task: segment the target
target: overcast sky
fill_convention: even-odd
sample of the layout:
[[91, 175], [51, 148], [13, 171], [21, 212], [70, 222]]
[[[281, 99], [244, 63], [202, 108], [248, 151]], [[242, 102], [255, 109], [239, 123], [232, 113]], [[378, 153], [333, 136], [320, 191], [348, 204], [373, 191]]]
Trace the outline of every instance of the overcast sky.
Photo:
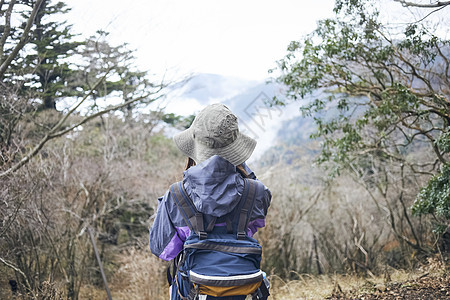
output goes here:
[[114, 43], [128, 42], [131, 48], [136, 49], [140, 67], [160, 74], [168, 71], [169, 76], [199, 72], [229, 75], [252, 79], [265, 79], [268, 75], [267, 70], [275, 66], [275, 61], [282, 58], [290, 41], [297, 39], [315, 28], [317, 20], [331, 16], [334, 0], [305, 1], [291, 0], [268, 1], [254, 0], [229, 0], [225, 1], [209, 0], [133, 0], [126, 1], [111, 0], [78, 0], [69, 2], [73, 9], [69, 16], [69, 22], [74, 24], [74, 30], [87, 36], [93, 34], [98, 28], [111, 32], [111, 38]]
[[[74, 7], [68, 16], [70, 23], [74, 24], [74, 30], [86, 36], [93, 34], [99, 28], [111, 33], [111, 41], [116, 44], [127, 42], [131, 48], [137, 50], [139, 68], [158, 74], [166, 74], [171, 77], [200, 72], [236, 76], [249, 79], [263, 79], [268, 77], [268, 69], [273, 68], [276, 61], [286, 55], [286, 48], [290, 41], [296, 40], [315, 29], [317, 20], [332, 16], [334, 0], [301, 1], [297, 0], [185, 0], [76, 0], [67, 2]], [[387, 14], [402, 10], [406, 14], [407, 10], [389, 0], [390, 6], [383, 10]], [[380, 0], [379, 4], [387, 1]]]
[[[130, 48], [136, 50], [137, 65], [140, 70], [147, 70], [158, 78], [165, 76], [165, 82], [177, 80], [183, 77], [197, 73], [208, 73], [233, 76], [253, 80], [263, 80], [269, 77], [268, 70], [276, 66], [276, 61], [282, 58], [290, 41], [299, 39], [315, 29], [318, 20], [333, 16], [334, 0], [270, 0], [127, 0], [75, 0], [68, 2], [73, 8], [67, 17], [69, 23], [74, 25], [74, 31], [88, 37], [100, 29], [110, 32], [110, 41], [114, 45], [128, 43]], [[411, 22], [411, 12], [392, 0], [381, 0], [373, 2], [379, 4], [386, 18], [395, 22]], [[202, 105], [197, 100], [174, 97], [165, 101], [166, 111], [181, 114], [195, 113]], [[237, 87], [229, 83], [237, 80], [227, 78], [223, 83], [232, 90]], [[448, 29], [448, 23], [441, 23], [440, 29]], [[440, 11], [448, 19], [448, 10]], [[264, 149], [259, 146], [260, 153]]]

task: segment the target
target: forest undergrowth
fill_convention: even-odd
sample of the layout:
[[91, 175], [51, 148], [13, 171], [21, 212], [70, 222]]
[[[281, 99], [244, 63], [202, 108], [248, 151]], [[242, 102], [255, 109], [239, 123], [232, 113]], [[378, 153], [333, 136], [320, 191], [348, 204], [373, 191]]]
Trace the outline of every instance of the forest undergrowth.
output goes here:
[[[295, 274], [299, 279], [293, 280], [286, 280], [274, 274], [269, 275], [271, 286], [271, 295], [269, 299], [277, 300], [306, 299], [448, 299], [450, 295], [450, 274], [449, 264], [445, 264], [439, 256], [429, 258], [425, 263], [408, 270], [386, 267], [385, 273], [375, 276], [352, 274], [329, 274], [325, 275]], [[137, 299], [148, 300], [152, 299], [159, 300], [168, 299], [168, 285], [165, 279], [165, 264], [155, 258], [146, 250], [131, 249], [126, 251], [118, 257], [122, 265], [114, 276], [111, 287], [112, 299]], [[81, 289], [80, 299], [87, 299], [96, 300], [105, 299], [106, 292], [98, 287], [87, 285]]]
[[[316, 30], [289, 45], [287, 55], [279, 61], [276, 82], [284, 86], [284, 97], [275, 97], [270, 105], [281, 105], [296, 101], [303, 116], [315, 131], [308, 140], [303, 138], [305, 126], [281, 126], [287, 134], [280, 134], [263, 156], [247, 163], [257, 176], [271, 191], [273, 196], [264, 227], [256, 235], [264, 250], [261, 265], [272, 281], [272, 299], [449, 299], [450, 207], [450, 54], [450, 40], [434, 35], [434, 27], [420, 22], [400, 24], [395, 28], [386, 25], [381, 15], [386, 10], [373, 0], [336, 0], [333, 18], [319, 21]], [[0, 1], [1, 28], [5, 34], [0, 43], [0, 299], [105, 299], [104, 277], [110, 287], [113, 299], [167, 299], [166, 264], [151, 254], [148, 245], [148, 233], [158, 206], [158, 200], [172, 183], [181, 180], [186, 160], [170, 138], [176, 130], [187, 129], [193, 117], [163, 113], [167, 82], [154, 81], [149, 73], [139, 70], [132, 51], [124, 45], [111, 45], [103, 30], [82, 42], [61, 16], [68, 10], [63, 2], [39, 0], [34, 1]], [[308, 98], [319, 91], [319, 99]]]
[[387, 267], [385, 273], [377, 276], [362, 276], [354, 274], [343, 274], [313, 276], [306, 274], [299, 275], [300, 279], [286, 282], [276, 277], [272, 278], [272, 282], [273, 288], [272, 299], [382, 299], [448, 299], [450, 296], [450, 277], [448, 265], [445, 265], [440, 258], [435, 257], [429, 259], [426, 263], [414, 269], [406, 270], [400, 270]]

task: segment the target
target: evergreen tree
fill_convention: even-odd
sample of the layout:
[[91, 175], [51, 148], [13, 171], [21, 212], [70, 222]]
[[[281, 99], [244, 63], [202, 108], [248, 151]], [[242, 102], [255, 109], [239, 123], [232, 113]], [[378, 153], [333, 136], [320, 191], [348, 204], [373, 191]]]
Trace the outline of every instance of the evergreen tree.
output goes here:
[[[49, 140], [62, 136], [88, 121], [105, 113], [115, 110], [122, 110], [126, 116], [133, 116], [133, 110], [136, 105], [145, 105], [161, 97], [162, 83], [154, 83], [149, 80], [146, 72], [136, 69], [133, 53], [126, 44], [115, 46], [110, 45], [107, 39], [107, 33], [99, 31], [97, 35], [84, 42], [78, 41], [76, 35], [71, 32], [71, 26], [57, 18], [68, 11], [64, 2], [54, 3], [50, 0], [12, 0], [8, 3], [0, 1], [0, 12], [6, 16], [0, 28], [3, 34], [0, 39], [0, 166], [5, 171], [0, 173], [0, 177], [10, 174], [25, 164], [40, 151]], [[21, 127], [17, 126], [21, 120], [25, 120], [31, 126]], [[79, 108], [83, 108], [82, 116], [75, 118], [70, 117], [79, 112]], [[63, 101], [64, 105], [56, 111], [58, 101]], [[11, 22], [12, 18], [23, 22]]]
[[[18, 94], [39, 101], [41, 109], [56, 109], [57, 98], [80, 95], [80, 91], [72, 85], [73, 78], [78, 71], [73, 58], [84, 43], [76, 40], [76, 35], [72, 34], [71, 26], [65, 22], [55, 21], [54, 17], [69, 12], [66, 4], [62, 2], [53, 3], [49, 0], [44, 0], [37, 10], [35, 18], [32, 20], [33, 28], [28, 39], [27, 45], [24, 50], [19, 53], [12, 62], [5, 75], [4, 83], [15, 86]], [[11, 41], [18, 40], [17, 34], [25, 30], [28, 22], [24, 22], [17, 28], [11, 28]], [[31, 7], [35, 5], [33, 1], [18, 1], [17, 6]], [[28, 15], [24, 12], [22, 16], [25, 21]], [[10, 53], [11, 49], [7, 49], [6, 54]]]
[[43, 102], [41, 106], [45, 109], [56, 109], [56, 99], [69, 96], [74, 96], [80, 94], [71, 84], [74, 75], [77, 71], [75, 67], [71, 67], [70, 58], [76, 54], [79, 48], [83, 43], [74, 40], [75, 35], [71, 33], [71, 26], [64, 22], [58, 22], [50, 20], [53, 16], [63, 14], [68, 12], [65, 3], [61, 2], [52, 5], [50, 1], [45, 1], [39, 10], [35, 20], [36, 28], [32, 37], [31, 43], [34, 47], [35, 53], [27, 56], [25, 60], [25, 65], [31, 70], [35, 70], [34, 74], [37, 76], [37, 87], [30, 87], [35, 90]]

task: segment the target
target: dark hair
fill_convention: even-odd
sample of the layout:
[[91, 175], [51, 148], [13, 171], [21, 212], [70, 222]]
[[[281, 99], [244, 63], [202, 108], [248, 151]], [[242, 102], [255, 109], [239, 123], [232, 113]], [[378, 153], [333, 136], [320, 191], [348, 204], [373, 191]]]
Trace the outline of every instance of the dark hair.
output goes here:
[[192, 158], [188, 157], [187, 164], [186, 162], [185, 170], [187, 170], [191, 167], [196, 165], [196, 163]]
[[[241, 165], [236, 166], [236, 170], [245, 178], [250, 178], [249, 174], [247, 172], [243, 166], [243, 164], [239, 164]], [[196, 163], [192, 158], [188, 157], [187, 164], [186, 162], [185, 170], [187, 170], [191, 167], [196, 165]]]
[[249, 174], [247, 172], [243, 166], [243, 164], [239, 164], [241, 165], [236, 166], [236, 170], [245, 178], [250, 178]]

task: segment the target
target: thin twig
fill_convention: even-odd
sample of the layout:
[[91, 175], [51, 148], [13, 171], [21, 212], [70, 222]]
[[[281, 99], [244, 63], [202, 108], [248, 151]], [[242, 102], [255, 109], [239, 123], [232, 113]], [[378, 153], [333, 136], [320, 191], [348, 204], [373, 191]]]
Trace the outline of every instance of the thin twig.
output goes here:
[[[7, 39], [10, 33], [11, 25], [11, 20], [12, 10], [16, 2], [16, 0], [11, 0], [11, 1], [6, 12], [4, 29], [3, 30], [2, 36], [0, 40], [0, 60], [3, 56], [4, 52], [4, 47]], [[1, 6], [3, 6], [3, 0], [1, 4], [0, 2], [0, 9], [1, 11]]]
[[[73, 113], [93, 92], [99, 84], [103, 81], [104, 77], [102, 77], [84, 98], [60, 120], [40, 141], [32, 150], [17, 163], [5, 171], [0, 174], [0, 178], [8, 175], [16, 171], [29, 162], [31, 158], [38, 154], [45, 144], [50, 140], [61, 136], [71, 131], [77, 127], [85, 123], [94, 118], [114, 110], [116, 110], [135, 102], [142, 100], [148, 97], [161, 91], [162, 87], [160, 87], [158, 91], [149, 93], [137, 98], [129, 100], [121, 104], [115, 105], [91, 115], [84, 118], [79, 122], [63, 130], [58, 131], [67, 119], [69, 115]], [[152, 100], [153, 101], [158, 100], [161, 96], [159, 96]]]
[[413, 22], [415, 23], [419, 23], [426, 19], [428, 17], [432, 14], [441, 10], [446, 7], [444, 6], [441, 7], [436, 9], [432, 11], [422, 18], [417, 21]]
[[45, 0], [38, 0], [35, 5], [28, 20], [22, 35], [18, 43], [4, 61], [1, 63], [0, 68], [0, 78], [2, 78], [10, 64], [27, 42], [29, 34], [30, 31], [40, 7], [44, 1]]
[[411, 2], [403, 0], [393, 0], [402, 4], [403, 6], [407, 7], [407, 6], [411, 7], [428, 8], [444, 7], [450, 5], [450, 1], [438, 1], [434, 3], [427, 4], [423, 4], [419, 3]]
[[1, 262], [8, 267], [12, 269], [16, 272], [17, 272], [22, 275], [24, 279], [27, 286], [27, 288], [32, 294], [34, 300], [37, 297], [32, 289], [30, 284], [26, 276], [23, 271], [18, 268], [11, 263], [7, 261], [0, 257], [0, 262]]

